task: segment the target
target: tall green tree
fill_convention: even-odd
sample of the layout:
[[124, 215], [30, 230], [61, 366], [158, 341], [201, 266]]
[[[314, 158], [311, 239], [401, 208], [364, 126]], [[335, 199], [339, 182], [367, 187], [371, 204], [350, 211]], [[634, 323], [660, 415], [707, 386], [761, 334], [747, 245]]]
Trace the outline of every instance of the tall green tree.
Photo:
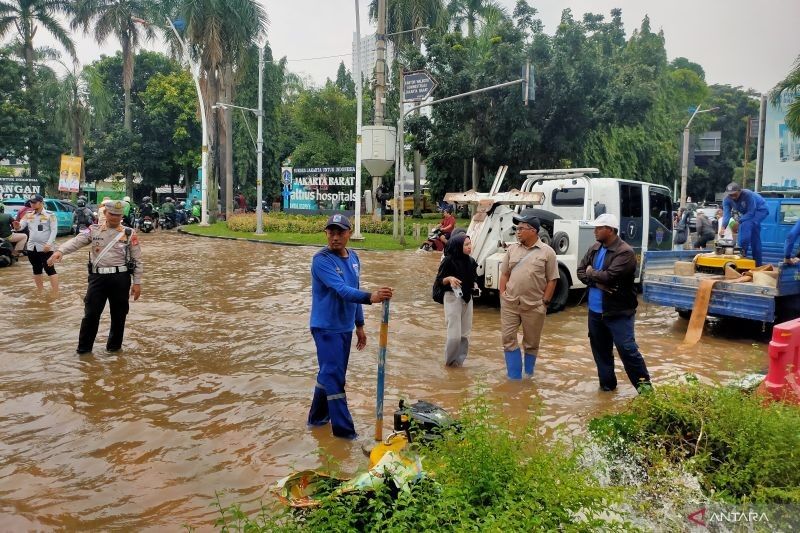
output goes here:
[[[24, 101], [32, 116], [42, 111], [35, 108], [42, 102], [36, 84], [38, 74], [35, 67], [36, 55], [34, 40], [40, 26], [55, 38], [73, 58], [76, 58], [74, 44], [67, 31], [58, 19], [59, 15], [69, 11], [70, 3], [64, 0], [0, 0], [0, 37], [4, 37], [13, 30], [17, 30], [14, 47], [25, 64], [25, 84], [26, 90]], [[43, 148], [42, 133], [34, 128], [29, 131], [29, 136], [26, 141], [28, 149], [26, 155], [29, 161], [31, 177], [38, 177], [40, 160]]]
[[[770, 97], [772, 105], [780, 105], [781, 99], [783, 93], [793, 93], [800, 95], [800, 57], [799, 55], [792, 69], [782, 81], [778, 83], [774, 89], [770, 92]], [[791, 102], [788, 106], [785, 122], [790, 131], [796, 136], [800, 137], [800, 96], [797, 96]]]
[[490, 18], [495, 18], [499, 15], [505, 16], [506, 12], [500, 3], [494, 0], [450, 0], [447, 6], [447, 10], [450, 16], [450, 21], [453, 28], [458, 31], [465, 23], [467, 27], [467, 37], [473, 37], [479, 24]]
[[[63, 78], [53, 85], [52, 89], [55, 93], [56, 106], [55, 111], [56, 124], [60, 127], [69, 143], [71, 148], [72, 154], [83, 158], [85, 141], [87, 134], [92, 126], [102, 124], [110, 114], [110, 104], [111, 100], [103, 82], [102, 76], [92, 67], [86, 67], [80, 71], [76, 66], [68, 70]], [[85, 181], [85, 164], [81, 169], [81, 180]]]
[[[264, 35], [268, 21], [266, 13], [259, 2], [252, 0], [179, 0], [173, 12], [185, 22], [184, 36], [192, 55], [201, 64], [203, 90], [210, 138], [209, 147], [209, 172], [207, 190], [216, 192], [220, 179], [224, 180], [224, 201], [226, 214], [232, 213], [233, 159], [233, 133], [231, 108], [217, 111], [216, 102], [233, 103], [235, 82], [234, 73], [252, 45], [258, 42]], [[216, 213], [218, 202], [217, 195], [212, 194], [209, 201], [209, 208], [212, 214]]]
[[[149, 20], [154, 14], [153, 3], [149, 0], [77, 0], [74, 6], [73, 28], [82, 28], [85, 33], [92, 32], [98, 44], [102, 44], [113, 35], [121, 45], [123, 58], [122, 81], [124, 93], [124, 119], [123, 126], [128, 132], [132, 132], [131, 99], [131, 88], [134, 76], [134, 60], [136, 52], [143, 40], [154, 38], [154, 31], [151, 25], [139, 23], [143, 20]], [[125, 173], [127, 195], [133, 195], [132, 174]]]

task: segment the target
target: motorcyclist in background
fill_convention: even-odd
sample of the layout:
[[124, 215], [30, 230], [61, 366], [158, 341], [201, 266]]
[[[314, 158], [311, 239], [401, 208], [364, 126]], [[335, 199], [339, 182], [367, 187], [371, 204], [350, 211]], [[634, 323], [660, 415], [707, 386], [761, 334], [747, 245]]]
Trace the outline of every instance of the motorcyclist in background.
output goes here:
[[123, 217], [122, 222], [124, 226], [133, 227], [133, 223], [132, 210], [133, 205], [129, 196], [125, 196], [123, 199], [124, 204], [123, 211]]
[[163, 216], [167, 219], [171, 221], [173, 228], [176, 224], [176, 207], [173, 198], [167, 197], [165, 201], [161, 207], [161, 212]]
[[186, 224], [188, 218], [188, 214], [187, 214], [185, 201], [180, 201], [177, 206], [176, 215], [176, 220], [179, 225]]
[[191, 215], [196, 218], [199, 219], [201, 218], [201, 202], [197, 199], [196, 198], [192, 200]]
[[147, 216], [154, 220], [155, 223], [157, 217], [154, 217], [154, 207], [151, 201], [151, 197], [147, 196], [142, 198], [142, 201], [139, 207], [139, 225], [141, 225], [142, 220]]
[[76, 209], [73, 216], [73, 224], [75, 227], [75, 233], [82, 231], [94, 223], [94, 214], [86, 205], [86, 201], [84, 197], [79, 197], [76, 202]]

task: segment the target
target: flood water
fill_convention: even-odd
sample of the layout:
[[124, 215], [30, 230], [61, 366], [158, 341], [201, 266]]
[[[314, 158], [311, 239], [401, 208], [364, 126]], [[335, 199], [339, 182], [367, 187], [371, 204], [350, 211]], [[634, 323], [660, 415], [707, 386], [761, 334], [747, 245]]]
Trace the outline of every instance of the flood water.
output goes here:
[[[86, 284], [85, 253], [68, 255], [60, 266], [61, 294], [35, 294], [27, 261], [0, 271], [0, 339], [0, 513], [3, 530], [82, 529], [176, 530], [185, 524], [209, 530], [217, 513], [210, 505], [218, 491], [224, 505], [240, 501], [245, 509], [255, 509], [273, 482], [296, 469], [319, 468], [330, 455], [351, 472], [366, 465], [359, 443], [332, 438], [329, 427], [308, 429], [305, 423], [317, 369], [313, 342], [308, 330], [310, 299], [309, 263], [315, 248], [208, 239], [167, 232], [141, 236], [146, 268], [141, 300], [130, 306], [123, 352], [111, 355], [104, 350], [109, 321], [106, 310], [93, 355], [78, 358], [75, 352]], [[581, 433], [590, 417], [620, 408], [636, 394], [618, 364], [619, 392], [600, 393], [586, 333], [586, 305], [548, 316], [535, 378], [519, 383], [507, 383], [499, 333], [499, 311], [491, 307], [475, 308], [471, 353], [463, 369], [443, 368], [443, 309], [429, 297], [440, 255], [431, 252], [361, 252], [362, 284], [368, 289], [387, 283], [396, 289], [391, 309], [386, 386], [386, 428], [399, 398], [429, 400], [456, 414], [466, 398], [482, 387], [512, 417], [524, 419], [538, 403], [545, 428], [561, 427], [568, 433]], [[692, 349], [680, 347], [686, 324], [672, 309], [641, 305], [637, 319], [637, 337], [655, 383], [691, 372], [706, 380], [719, 382], [766, 367], [765, 343], [724, 324], [707, 329], [704, 339]], [[365, 307], [369, 346], [351, 355], [347, 384], [348, 401], [361, 438], [370, 439], [374, 429], [375, 379], [380, 306]]]

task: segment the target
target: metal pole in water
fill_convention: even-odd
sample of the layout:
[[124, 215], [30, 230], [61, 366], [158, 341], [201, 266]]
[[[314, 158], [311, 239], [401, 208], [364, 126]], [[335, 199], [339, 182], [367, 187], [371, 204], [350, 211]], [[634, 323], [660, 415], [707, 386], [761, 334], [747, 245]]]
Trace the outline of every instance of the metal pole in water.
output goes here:
[[380, 330], [378, 359], [377, 374], [376, 401], [376, 412], [375, 441], [382, 441], [383, 410], [384, 400], [385, 369], [386, 359], [386, 350], [388, 342], [389, 300], [384, 300], [382, 310], [382, 318]]

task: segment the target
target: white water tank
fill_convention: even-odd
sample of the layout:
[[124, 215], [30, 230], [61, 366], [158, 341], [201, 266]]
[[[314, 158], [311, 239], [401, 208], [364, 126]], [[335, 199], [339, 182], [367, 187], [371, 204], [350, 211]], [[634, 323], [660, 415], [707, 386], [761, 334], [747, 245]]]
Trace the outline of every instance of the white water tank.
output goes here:
[[371, 176], [377, 177], [382, 176], [393, 166], [395, 160], [396, 144], [396, 128], [389, 126], [362, 126], [362, 163]]

